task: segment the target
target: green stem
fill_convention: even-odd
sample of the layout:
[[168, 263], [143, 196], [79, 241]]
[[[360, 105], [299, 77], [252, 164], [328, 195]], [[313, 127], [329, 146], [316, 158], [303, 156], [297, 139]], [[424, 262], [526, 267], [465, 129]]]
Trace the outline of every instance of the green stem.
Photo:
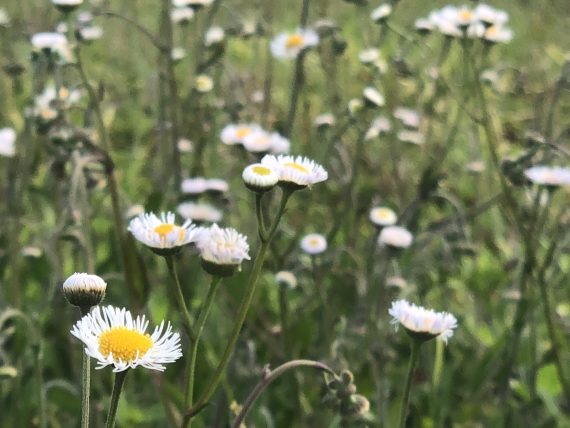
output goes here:
[[[82, 407], [81, 428], [89, 428], [90, 400], [90, 358], [83, 349], [82, 356]], [[88, 314], [90, 310], [90, 307], [84, 307], [80, 309], [81, 311], [81, 315], [84, 316]]]
[[416, 364], [419, 356], [419, 351], [421, 344], [418, 340], [412, 340], [412, 346], [407, 376], [406, 384], [403, 397], [402, 398], [400, 414], [400, 421], [398, 426], [401, 428], [405, 428], [406, 423], [406, 419], [411, 388], [412, 383]]
[[266, 230], [264, 217], [262, 209], [262, 198], [265, 193], [256, 192], [255, 199], [255, 205], [256, 213], [258, 224], [258, 230], [261, 241], [263, 242], [267, 240], [267, 230]]
[[116, 415], [119, 401], [122, 390], [124, 383], [128, 370], [129, 369], [116, 373], [115, 378], [112, 394], [111, 402], [105, 426], [105, 428], [113, 428], [115, 424]]
[[192, 328], [192, 319], [189, 311], [185, 301], [180, 282], [178, 277], [177, 272], [175, 265], [174, 256], [169, 255], [164, 257], [171, 277], [172, 277], [174, 284], [174, 291], [179, 309], [183, 316], [184, 326], [189, 337], [192, 342], [196, 341], [195, 340], [195, 334]]
[[284, 356], [293, 356], [289, 338], [288, 306], [287, 291], [288, 293], [288, 286], [286, 285], [279, 284], [279, 304], [281, 325], [284, 351]]
[[293, 192], [291, 189], [284, 188], [282, 195], [279, 209], [275, 218], [269, 230], [267, 241], [262, 241], [249, 276], [248, 287], [242, 299], [236, 321], [229, 340], [219, 363], [210, 382], [196, 403], [187, 412], [187, 416], [191, 418], [197, 413], [203, 409], [207, 401], [211, 398], [223, 375], [238, 339], [242, 327], [244, 323], [256, 289], [256, 285], [262, 269], [265, 257], [271, 241], [275, 233], [281, 218], [283, 216], [287, 202]]
[[[187, 408], [192, 405], [195, 379], [195, 368], [200, 338], [204, 328], [205, 323], [211, 309], [214, 299], [216, 291], [221, 281], [222, 277], [214, 276], [210, 285], [209, 291], [198, 316], [195, 339], [192, 344], [187, 391], [185, 403]], [[190, 427], [191, 425], [191, 419], [189, 415], [185, 415], [182, 425], [183, 428]]]

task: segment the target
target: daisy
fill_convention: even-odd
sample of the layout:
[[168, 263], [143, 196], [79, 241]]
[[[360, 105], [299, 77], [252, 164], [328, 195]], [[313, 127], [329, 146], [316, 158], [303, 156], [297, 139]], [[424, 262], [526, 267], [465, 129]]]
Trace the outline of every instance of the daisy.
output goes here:
[[83, 0], [51, 0], [52, 3], [60, 12], [67, 13], [71, 12], [81, 5], [83, 2]]
[[175, 215], [170, 212], [163, 213], [159, 217], [153, 213], [145, 213], [131, 220], [128, 229], [137, 240], [150, 247], [159, 255], [168, 255], [180, 250], [185, 245], [195, 242], [200, 232], [201, 231], [192, 224], [191, 220], [186, 220], [181, 226], [175, 225]]
[[210, 76], [204, 74], [198, 75], [195, 80], [195, 87], [197, 91], [201, 93], [205, 93], [209, 92], [213, 89], [214, 85], [214, 81], [213, 80]]
[[374, 107], [381, 107], [385, 105], [385, 101], [384, 97], [376, 88], [372, 87], [366, 87], [363, 91], [363, 95], [364, 99], [369, 106]]
[[385, 207], [375, 207], [370, 210], [369, 217], [370, 221], [374, 224], [381, 227], [390, 226], [394, 225], [397, 221], [397, 216], [395, 212], [389, 208]]
[[372, 122], [370, 127], [367, 131], [365, 135], [365, 140], [367, 141], [378, 137], [382, 133], [386, 133], [391, 131], [392, 127], [391, 123], [389, 119], [385, 117], [376, 117]]
[[534, 166], [524, 171], [525, 176], [534, 184], [548, 186], [559, 186], [570, 185], [570, 169], [562, 167]]
[[257, 192], [264, 192], [273, 188], [279, 182], [279, 176], [273, 169], [260, 163], [256, 163], [248, 166], [243, 170], [242, 177], [245, 185], [251, 190]]
[[182, 180], [181, 185], [181, 190], [183, 194], [198, 195], [204, 193], [208, 190], [208, 182], [205, 178], [201, 177], [196, 177], [192, 178], [187, 178]]
[[101, 27], [95, 26], [91, 26], [91, 25], [79, 29], [78, 32], [81, 39], [81, 40], [89, 42], [96, 40], [101, 39], [103, 35], [103, 30]]
[[507, 43], [511, 41], [513, 37], [513, 32], [508, 28], [501, 25], [493, 25], [486, 29], [483, 35], [483, 39], [489, 42], [494, 43]]
[[261, 130], [261, 127], [256, 124], [252, 123], [250, 124], [230, 124], [223, 128], [221, 134], [220, 138], [224, 144], [229, 145], [243, 144], [244, 139], [250, 134]]
[[206, 191], [211, 193], [218, 194], [224, 193], [228, 191], [229, 187], [228, 183], [224, 180], [219, 178], [213, 178], [211, 179], [206, 179], [205, 186], [206, 184]]
[[319, 115], [315, 118], [313, 122], [315, 127], [319, 128], [332, 127], [335, 123], [335, 119], [333, 114], [331, 113], [324, 113]]
[[8, 127], [0, 129], [0, 156], [8, 157], [12, 157], [16, 155], [15, 143], [17, 135], [14, 129]]
[[402, 227], [398, 226], [389, 226], [387, 227], [383, 228], [378, 238], [378, 245], [385, 245], [394, 248], [401, 248], [401, 249], [410, 247], [413, 241], [413, 235], [406, 229]]
[[300, 156], [278, 155], [280, 156], [267, 155], [262, 158], [261, 163], [273, 170], [278, 174], [280, 184], [291, 187], [293, 189], [300, 189], [324, 181], [328, 178], [328, 174], [322, 166], [307, 158]]
[[480, 3], [474, 8], [474, 13], [477, 19], [481, 22], [487, 26], [497, 25], [501, 25], [506, 23], [509, 18], [508, 14], [504, 11], [494, 8], [486, 4]]
[[281, 33], [274, 38], [269, 46], [274, 57], [281, 59], [291, 59], [295, 58], [304, 50], [317, 45], [319, 41], [319, 36], [313, 29], [304, 29], [300, 28], [291, 33]]
[[289, 271], [280, 271], [275, 275], [275, 279], [278, 284], [287, 287], [291, 289], [293, 289], [297, 287], [297, 279], [295, 275], [291, 272]]
[[403, 129], [397, 133], [397, 137], [400, 141], [417, 145], [423, 145], [425, 142], [425, 138], [424, 134], [418, 131]]
[[170, 13], [170, 18], [173, 23], [182, 25], [187, 24], [191, 20], [192, 20], [194, 16], [194, 10], [188, 7], [177, 7], [172, 9]]
[[150, 335], [145, 332], [149, 324], [144, 315], [134, 318], [128, 310], [109, 306], [103, 308], [96, 306], [92, 312], [86, 315], [76, 323], [70, 333], [85, 344], [85, 353], [98, 361], [97, 370], [110, 365], [114, 366], [113, 372], [119, 372], [140, 366], [153, 370], [162, 371], [166, 370], [164, 364], [173, 363], [182, 356], [179, 334], [172, 331], [170, 323], [165, 326], [164, 320]]
[[43, 32], [41, 33], [37, 33], [32, 36], [31, 41], [32, 46], [38, 50], [59, 51], [62, 47], [69, 45], [67, 39], [63, 34], [52, 32]]
[[208, 228], [202, 230], [198, 237], [196, 245], [199, 250], [202, 261], [202, 265], [207, 272], [213, 275], [220, 276], [229, 276], [241, 268], [241, 263], [245, 260], [250, 260], [249, 251], [249, 247], [246, 236], [242, 235], [232, 228], [220, 228], [216, 223]]
[[420, 114], [416, 111], [412, 109], [405, 107], [397, 107], [394, 111], [393, 116], [401, 121], [403, 125], [409, 128], [413, 128], [417, 129], [420, 125], [421, 118]]
[[63, 284], [63, 294], [70, 304], [82, 308], [90, 308], [100, 303], [105, 295], [107, 284], [103, 279], [96, 275], [92, 275], [85, 273], [75, 273], [67, 278]]
[[181, 47], [174, 47], [171, 52], [171, 57], [174, 62], [178, 62], [185, 58], [187, 54], [185, 49]]
[[0, 27], [8, 27], [10, 24], [10, 18], [8, 14], [5, 9], [1, 8], [0, 9]]
[[222, 212], [209, 204], [203, 203], [186, 202], [178, 205], [177, 209], [177, 213], [184, 218], [196, 222], [202, 222], [215, 223], [221, 221], [223, 216]]
[[269, 152], [272, 144], [271, 134], [261, 129], [259, 129], [244, 136], [243, 142], [243, 146], [248, 152], [253, 153], [265, 153]]
[[392, 6], [389, 4], [382, 4], [371, 12], [370, 18], [376, 23], [381, 23], [385, 21], [389, 17], [392, 12]]
[[217, 26], [209, 28], [205, 35], [204, 44], [207, 48], [222, 43], [225, 37], [225, 33], [223, 28]]
[[324, 252], [327, 248], [327, 243], [326, 239], [323, 235], [315, 233], [311, 233], [304, 236], [300, 243], [301, 250], [308, 254], [312, 256], [320, 254]]
[[419, 18], [415, 20], [414, 25], [415, 29], [421, 34], [427, 34], [431, 32], [435, 29], [435, 26], [433, 21], [427, 18]]
[[453, 330], [457, 327], [457, 319], [452, 315], [446, 312], [437, 312], [412, 304], [405, 300], [399, 300], [392, 303], [389, 313], [392, 317], [391, 323], [397, 328], [400, 323], [410, 336], [420, 341], [426, 341], [438, 337], [446, 343], [453, 334]]
[[358, 56], [361, 63], [366, 64], [373, 64], [377, 62], [381, 58], [379, 49], [375, 48], [368, 48], [360, 52]]

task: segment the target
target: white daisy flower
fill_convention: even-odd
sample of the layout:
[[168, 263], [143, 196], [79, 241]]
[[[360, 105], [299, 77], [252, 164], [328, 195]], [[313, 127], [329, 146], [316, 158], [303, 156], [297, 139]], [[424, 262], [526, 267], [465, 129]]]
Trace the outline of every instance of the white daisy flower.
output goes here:
[[300, 243], [300, 246], [303, 252], [310, 255], [317, 255], [323, 253], [327, 248], [327, 243], [326, 239], [323, 235], [315, 233], [311, 233], [304, 236]]
[[435, 27], [444, 35], [450, 37], [463, 37], [463, 32], [459, 28], [456, 22], [455, 18], [457, 9], [454, 7], [448, 8], [450, 7], [446, 7], [441, 10], [434, 11], [429, 15], [428, 19], [433, 25]]
[[291, 144], [289, 140], [275, 131], [271, 135], [272, 144], [271, 142], [270, 152], [273, 154], [285, 154], [290, 152], [290, 148]]
[[375, 207], [370, 210], [369, 217], [370, 221], [374, 224], [381, 227], [390, 226], [394, 225], [397, 221], [397, 216], [395, 212], [389, 208], [385, 207]]
[[186, 24], [193, 19], [194, 15], [194, 10], [188, 7], [176, 7], [171, 10], [170, 15], [171, 21], [175, 24], [182, 24], [180, 25]]
[[195, 87], [197, 91], [201, 93], [205, 93], [209, 92], [213, 89], [214, 85], [214, 81], [213, 80], [210, 76], [203, 74], [198, 76], [197, 76], [195, 80]]
[[474, 8], [474, 13], [477, 19], [481, 22], [488, 26], [497, 25], [502, 25], [506, 23], [509, 18], [508, 14], [504, 11], [494, 8], [486, 4], [480, 3]]
[[401, 121], [403, 125], [409, 128], [413, 128], [417, 129], [420, 125], [421, 117], [419, 113], [415, 110], [405, 107], [397, 107], [394, 111], [393, 116]]
[[178, 62], [185, 58], [187, 54], [185, 49], [181, 47], [174, 47], [171, 52], [171, 57], [174, 62]]
[[203, 267], [209, 274], [220, 276], [231, 276], [235, 271], [240, 269], [243, 260], [250, 260], [249, 251], [249, 247], [246, 236], [242, 235], [232, 228], [220, 228], [216, 223], [208, 228], [202, 230], [198, 237], [196, 244], [200, 252]]
[[470, 24], [468, 28], [467, 29], [467, 37], [473, 39], [479, 39], [483, 37], [486, 31], [485, 27], [482, 23], [478, 22], [473, 22], [475, 23]]
[[54, 32], [41, 32], [33, 35], [31, 39], [31, 43], [34, 48], [38, 50], [52, 50], [57, 51], [68, 45], [67, 38], [62, 34]]
[[205, 35], [204, 44], [207, 48], [222, 43], [225, 37], [225, 33], [222, 27], [215, 26], [208, 29]]
[[188, 153], [192, 151], [193, 149], [193, 145], [192, 141], [186, 138], [182, 138], [178, 140], [177, 146], [179, 151], [183, 153]]
[[372, 122], [370, 127], [367, 131], [364, 137], [366, 141], [371, 140], [378, 137], [382, 133], [386, 133], [391, 131], [392, 127], [390, 120], [388, 118], [380, 116], [380, 117], [375, 118]]
[[15, 130], [12, 128], [7, 127], [0, 129], [0, 156], [11, 157], [15, 156], [16, 152], [15, 142], [17, 137]]
[[198, 10], [204, 7], [209, 6], [213, 3], [214, 0], [175, 0], [175, 7], [176, 5], [176, 1], [177, 1], [185, 6], [187, 6], [192, 8], [197, 11]]
[[382, 4], [371, 12], [370, 18], [376, 23], [380, 23], [385, 21], [389, 17], [392, 12], [392, 6], [389, 4]]
[[511, 41], [513, 37], [513, 32], [508, 28], [504, 26], [500, 25], [494, 25], [486, 29], [484, 33], [483, 38], [487, 41], [493, 43], [507, 43]]
[[314, 125], [318, 128], [330, 127], [334, 126], [335, 122], [334, 114], [330, 113], [324, 113], [319, 115], [314, 119]]
[[534, 166], [524, 171], [525, 176], [532, 182], [535, 184], [547, 186], [563, 186], [570, 185], [570, 169], [563, 167]]
[[229, 145], [243, 144], [244, 139], [249, 135], [255, 132], [262, 131], [261, 127], [257, 124], [252, 123], [250, 124], [230, 124], [224, 127], [221, 132], [221, 139], [224, 144]]
[[455, 23], [460, 27], [467, 27], [471, 24], [477, 21], [477, 18], [473, 10], [466, 6], [463, 6], [457, 9], [455, 19]]
[[397, 137], [400, 141], [417, 145], [423, 145], [425, 142], [425, 138], [424, 134], [419, 131], [403, 129], [397, 133]]
[[293, 289], [297, 287], [297, 279], [295, 275], [290, 271], [280, 271], [275, 275], [275, 279], [278, 284]]
[[103, 30], [101, 27], [97, 26], [93, 26], [89, 26], [83, 27], [78, 30], [80, 38], [85, 41], [90, 42], [96, 40], [101, 39], [103, 35]]
[[68, 13], [74, 10], [78, 7], [83, 3], [83, 0], [51, 0], [52, 4], [59, 10], [64, 13]]
[[177, 209], [177, 213], [184, 218], [196, 222], [201, 222], [216, 223], [222, 220], [223, 216], [223, 213], [210, 204], [204, 203], [185, 202], [178, 205]]
[[364, 104], [363, 100], [360, 98], [354, 98], [348, 101], [348, 111], [351, 116], [355, 116], [363, 110]]
[[200, 232], [199, 228], [195, 227], [190, 220], [186, 220], [180, 227], [175, 222], [175, 214], [170, 212], [163, 213], [159, 217], [153, 213], [145, 213], [131, 220], [129, 224], [128, 229], [137, 240], [150, 247], [159, 255], [168, 255], [180, 250], [184, 246], [196, 241]]
[[391, 321], [397, 328], [400, 323], [403, 326], [408, 334], [416, 340], [425, 341], [438, 337], [446, 343], [449, 338], [453, 336], [454, 330], [457, 326], [457, 320], [453, 315], [446, 312], [437, 312], [412, 304], [405, 300], [400, 300], [393, 302], [388, 312], [393, 317]]
[[435, 28], [435, 25], [433, 21], [427, 18], [419, 18], [415, 20], [414, 25], [415, 29], [420, 33], [428, 33], [432, 32]]
[[361, 63], [366, 64], [373, 64], [377, 62], [381, 58], [379, 49], [375, 48], [368, 48], [364, 50], [362, 50], [359, 54], [359, 59]]
[[402, 249], [410, 247], [413, 241], [413, 236], [411, 232], [404, 228], [399, 226], [388, 226], [383, 228], [378, 238], [378, 244], [382, 246], [388, 246], [393, 248]]
[[366, 87], [363, 91], [363, 95], [364, 99], [369, 106], [376, 107], [381, 107], [385, 105], [385, 101], [384, 97], [376, 88], [372, 87]]
[[292, 187], [294, 189], [299, 189], [327, 180], [328, 174], [322, 166], [307, 158], [300, 156], [295, 157], [287, 155], [266, 155], [261, 159], [261, 164], [268, 167], [276, 172], [279, 177], [279, 183]]
[[193, 178], [186, 178], [182, 180], [181, 185], [181, 189], [182, 193], [192, 195], [198, 195], [204, 193], [208, 190], [208, 180], [202, 177], [197, 177]]
[[257, 192], [264, 192], [273, 188], [279, 182], [279, 177], [275, 171], [269, 167], [260, 163], [256, 163], [248, 166], [243, 170], [242, 177], [245, 185], [251, 190]]
[[63, 294], [70, 304], [83, 308], [90, 308], [100, 303], [105, 295], [107, 284], [103, 279], [96, 275], [92, 275], [85, 273], [74, 273], [63, 282]]
[[0, 9], [0, 27], [8, 27], [10, 24], [10, 18], [8, 14], [5, 9], [1, 8]]
[[292, 59], [297, 57], [301, 51], [318, 45], [319, 41], [319, 36], [313, 29], [304, 29], [300, 28], [291, 33], [281, 33], [274, 38], [269, 46], [274, 57], [281, 59]]
[[96, 306], [92, 312], [86, 315], [76, 323], [71, 331], [72, 335], [76, 337], [84, 343], [86, 354], [98, 361], [97, 370], [110, 365], [114, 366], [113, 372], [119, 372], [141, 366], [152, 370], [165, 371], [164, 364], [173, 363], [182, 356], [179, 334], [172, 331], [170, 323], [165, 326], [164, 320], [150, 335], [145, 332], [149, 324], [144, 315], [134, 318], [128, 310], [109, 306], [103, 308]]
[[243, 141], [243, 145], [246, 150], [251, 153], [265, 153], [269, 152], [272, 144], [271, 135], [267, 132], [261, 129], [255, 131], [250, 133], [244, 137]]
[[209, 192], [216, 194], [226, 193], [229, 189], [229, 185], [225, 180], [218, 178], [213, 178], [209, 179], [206, 179], [206, 191]]

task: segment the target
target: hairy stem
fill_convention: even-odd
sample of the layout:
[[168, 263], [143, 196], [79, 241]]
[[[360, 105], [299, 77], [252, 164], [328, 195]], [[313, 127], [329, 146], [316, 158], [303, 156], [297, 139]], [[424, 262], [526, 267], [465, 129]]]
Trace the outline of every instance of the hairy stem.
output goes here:
[[111, 402], [105, 426], [105, 428], [113, 428], [115, 424], [116, 415], [119, 401], [122, 390], [124, 383], [128, 370], [124, 370], [115, 374], [115, 380], [113, 388]]
[[421, 344], [418, 340], [412, 340], [412, 346], [409, 363], [406, 383], [402, 399], [400, 411], [400, 415], [399, 428], [405, 428], [406, 423], [406, 419], [409, 401], [410, 397], [411, 387], [413, 380], [415, 369], [416, 364], [419, 356], [419, 351]]

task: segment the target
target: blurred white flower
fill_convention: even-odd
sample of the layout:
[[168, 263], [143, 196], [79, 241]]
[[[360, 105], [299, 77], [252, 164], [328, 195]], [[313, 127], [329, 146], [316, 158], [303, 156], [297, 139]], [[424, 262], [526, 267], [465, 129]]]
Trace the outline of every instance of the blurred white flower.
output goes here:
[[374, 118], [371, 124], [364, 137], [366, 141], [376, 138], [382, 133], [386, 133], [391, 131], [392, 127], [390, 120], [388, 118], [381, 116]]
[[129, 224], [128, 229], [137, 240], [150, 247], [156, 252], [161, 255], [166, 255], [178, 250], [186, 245], [196, 241], [198, 237], [200, 230], [194, 226], [190, 220], [186, 220], [181, 226], [177, 225], [175, 221], [175, 215], [170, 212], [163, 212], [158, 216], [153, 213], [144, 213], [131, 220]]
[[414, 21], [414, 26], [417, 31], [421, 33], [428, 33], [434, 30], [435, 28], [435, 24], [432, 20], [425, 18], [419, 18]]
[[313, 122], [315, 126], [319, 128], [324, 127], [329, 127], [334, 126], [335, 122], [334, 114], [330, 113], [323, 113], [314, 118], [314, 122]]
[[38, 50], [48, 50], [59, 51], [67, 48], [68, 44], [67, 38], [62, 34], [55, 32], [41, 32], [33, 35], [31, 39], [31, 43], [34, 48]]
[[176, 7], [171, 10], [170, 15], [171, 21], [176, 24], [186, 24], [193, 19], [194, 15], [194, 10], [188, 7]]
[[304, 236], [300, 243], [300, 246], [303, 252], [310, 255], [317, 255], [323, 253], [327, 248], [327, 243], [326, 239], [323, 235], [316, 233], [312, 233]]
[[224, 144], [230, 145], [243, 144], [244, 139], [251, 134], [262, 130], [258, 124], [251, 123], [249, 124], [230, 124], [226, 126], [222, 129], [220, 138]]
[[507, 12], [494, 8], [486, 4], [480, 3], [475, 7], [474, 13], [477, 19], [481, 22], [488, 26], [497, 25], [503, 25], [508, 21], [509, 17]]
[[10, 18], [8, 14], [5, 9], [1, 8], [0, 9], [0, 27], [8, 27], [10, 24]]
[[413, 128], [417, 129], [420, 125], [421, 117], [419, 113], [415, 110], [405, 107], [397, 107], [394, 111], [393, 116], [401, 121], [403, 125], [409, 128]]
[[214, 85], [214, 81], [213, 80], [210, 76], [203, 74], [198, 76], [197, 76], [195, 80], [195, 87], [197, 91], [201, 93], [205, 93], [209, 92], [213, 89]]
[[404, 129], [397, 133], [397, 137], [400, 141], [417, 145], [423, 145], [425, 142], [425, 138], [424, 134], [418, 131]]
[[311, 29], [304, 29], [300, 28], [291, 33], [281, 33], [272, 40], [270, 46], [271, 51], [274, 57], [281, 59], [292, 59], [297, 57], [301, 51], [318, 45], [319, 37], [315, 31]]
[[206, 179], [206, 190], [207, 192], [218, 193], [224, 193], [228, 191], [229, 189], [229, 184], [225, 180], [218, 178], [209, 178], [211, 179]]
[[212, 27], [210, 28], [209, 28], [205, 35], [204, 43], [207, 48], [220, 43], [224, 40], [225, 36], [225, 33], [223, 28], [219, 27]]
[[508, 28], [504, 26], [500, 25], [494, 25], [486, 29], [484, 33], [483, 38], [487, 41], [493, 43], [507, 43], [511, 41], [513, 37], [513, 32]]
[[252, 153], [265, 153], [269, 152], [274, 154], [287, 153], [290, 148], [290, 141], [276, 132], [270, 133], [261, 129], [255, 130], [257, 131], [252, 132], [243, 139], [243, 145], [246, 150]]
[[457, 326], [457, 320], [453, 315], [446, 312], [437, 312], [412, 304], [405, 300], [400, 300], [393, 302], [388, 312], [392, 317], [391, 323], [397, 327], [401, 324], [408, 334], [415, 339], [422, 341], [429, 340], [438, 337], [446, 343], [449, 338], [453, 336], [454, 330]]
[[280, 183], [297, 188], [303, 188], [326, 180], [328, 177], [326, 170], [320, 165], [309, 159], [301, 156], [296, 157], [287, 155], [265, 155], [260, 162], [272, 169], [278, 174]]
[[171, 57], [174, 62], [178, 62], [185, 58], [187, 54], [185, 49], [181, 47], [174, 47], [171, 52]]
[[65, 13], [71, 12], [81, 5], [83, 2], [83, 0], [51, 0], [52, 4], [59, 10]]
[[547, 186], [563, 186], [570, 185], [570, 169], [563, 167], [535, 166], [525, 170], [524, 174], [529, 180], [535, 184]]
[[295, 275], [290, 271], [280, 271], [275, 275], [275, 279], [278, 284], [293, 289], [297, 287], [297, 279]]
[[192, 151], [193, 149], [193, 144], [191, 140], [184, 138], [182, 138], [178, 140], [177, 146], [179, 151], [183, 153], [188, 153]]
[[374, 22], [379, 23], [383, 22], [384, 21], [389, 17], [392, 12], [392, 7], [390, 4], [386, 3], [381, 5], [372, 11], [370, 17]]
[[95, 26], [88, 26], [81, 28], [78, 30], [80, 36], [82, 40], [89, 41], [93, 41], [102, 38], [103, 34], [103, 30], [101, 27]]
[[366, 64], [373, 64], [377, 62], [380, 58], [380, 53], [379, 49], [375, 48], [368, 48], [364, 50], [362, 50], [359, 54], [359, 59], [361, 63]]
[[378, 238], [378, 244], [382, 246], [386, 245], [395, 248], [406, 248], [410, 247], [413, 241], [413, 235], [406, 229], [402, 227], [398, 226], [386, 226], [381, 232]]
[[222, 220], [223, 216], [222, 212], [211, 205], [206, 203], [185, 202], [178, 205], [177, 212], [183, 218], [191, 220], [194, 222], [201, 222], [216, 223]]
[[370, 210], [369, 217], [370, 221], [374, 224], [382, 227], [394, 225], [397, 221], [397, 216], [395, 212], [391, 209], [386, 207], [375, 207]]
[[385, 105], [385, 100], [383, 95], [375, 88], [368, 86], [363, 91], [363, 96], [368, 105], [375, 107], [381, 107]]
[[15, 130], [12, 128], [7, 127], [0, 129], [0, 156], [11, 157], [15, 156], [16, 152], [15, 142], [17, 137]]
[[124, 308], [120, 309], [111, 306], [103, 307], [96, 306], [93, 311], [81, 318], [74, 326], [70, 333], [85, 344], [85, 353], [98, 361], [97, 370], [110, 365], [114, 366], [113, 372], [119, 372], [141, 366], [149, 369], [161, 371], [165, 370], [164, 364], [173, 363], [182, 356], [179, 334], [173, 332], [169, 322], [165, 329], [164, 321], [149, 335], [146, 331], [148, 323], [144, 315], [133, 318], [130, 312]]
[[245, 185], [250, 189], [257, 192], [263, 192], [271, 189], [279, 182], [279, 178], [276, 172], [268, 166], [258, 163], [247, 166], [243, 171], [242, 176]]
[[208, 184], [206, 179], [202, 177], [197, 177], [193, 178], [186, 178], [182, 180], [181, 185], [181, 190], [183, 194], [198, 195], [204, 193], [208, 190]]

